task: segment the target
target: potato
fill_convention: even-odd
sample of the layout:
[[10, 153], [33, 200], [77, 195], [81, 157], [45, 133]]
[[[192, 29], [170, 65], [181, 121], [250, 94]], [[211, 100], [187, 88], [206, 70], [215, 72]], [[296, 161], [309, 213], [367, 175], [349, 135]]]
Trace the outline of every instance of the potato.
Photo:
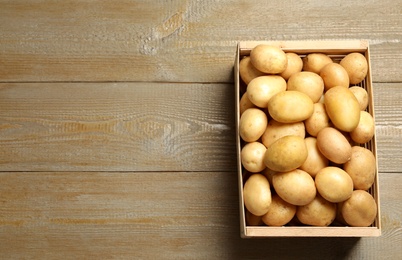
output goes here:
[[342, 164], [350, 160], [352, 152], [352, 148], [350, 144], [346, 138], [341, 132], [336, 129], [332, 127], [326, 127], [319, 132], [317, 136], [317, 146], [320, 152], [328, 159], [333, 162], [337, 164]]
[[305, 128], [308, 134], [312, 136], [316, 137], [319, 131], [324, 128], [330, 126], [330, 123], [329, 118], [326, 112], [325, 105], [322, 103], [315, 103], [313, 109], [313, 113], [309, 118], [304, 121]]
[[337, 167], [329, 166], [322, 169], [317, 173], [315, 177], [315, 181], [316, 187], [318, 192], [322, 197], [330, 202], [336, 203], [344, 201], [349, 198], [352, 194], [353, 190], [353, 182], [350, 176], [345, 171]]
[[328, 55], [321, 53], [310, 53], [302, 59], [303, 61], [303, 70], [313, 72], [319, 74], [322, 68], [326, 65], [333, 62], [333, 61]]
[[300, 169], [305, 171], [311, 175], [314, 178], [319, 171], [324, 168], [327, 167], [329, 162], [327, 158], [319, 151], [316, 138], [312, 137], [308, 137], [304, 139], [307, 147], [308, 154], [307, 158], [304, 163], [300, 166]]
[[349, 132], [356, 128], [359, 122], [360, 118], [360, 107], [358, 102], [356, 98], [351, 91], [347, 88], [341, 86], [337, 86], [330, 89], [325, 93], [324, 98], [324, 104], [328, 115], [331, 121], [335, 126], [337, 128], [342, 131]]
[[287, 91], [281, 92], [273, 96], [268, 104], [268, 111], [271, 117], [275, 120], [282, 123], [291, 123], [300, 122], [308, 118], [313, 114], [314, 104], [310, 97], [302, 92], [289, 90]]
[[261, 110], [257, 108], [249, 108], [243, 112], [240, 118], [239, 125], [239, 130], [241, 138], [246, 142], [254, 142], [258, 140], [262, 135], [265, 131], [268, 122], [267, 115]]
[[294, 74], [301, 71], [303, 66], [303, 62], [299, 55], [298, 55], [295, 53], [286, 53], [287, 59], [288, 60], [287, 64], [287, 68], [282, 73], [278, 74], [285, 79], [286, 80], [287, 80]]
[[348, 173], [352, 180], [353, 181], [354, 189], [367, 190], [372, 186], [375, 180], [376, 168], [376, 162], [374, 154], [366, 148], [358, 146], [352, 146], [352, 152], [351, 159], [343, 165], [344, 170]]
[[336, 86], [341, 86], [347, 88], [349, 87], [349, 77], [347, 72], [342, 66], [337, 63], [329, 63], [322, 68], [319, 75], [320, 75], [323, 80], [324, 84], [325, 91], [326, 91]]
[[291, 135], [299, 136], [303, 138], [305, 137], [305, 127], [303, 123], [304, 122], [288, 123], [281, 123], [276, 121], [272, 119], [268, 123], [267, 127], [264, 133], [261, 138], [262, 143], [267, 147], [268, 147], [277, 140], [284, 136]]
[[369, 98], [368, 93], [363, 87], [357, 86], [353, 86], [348, 89], [354, 94], [354, 95], [358, 101], [361, 112], [362, 111], [366, 110], [366, 109], [368, 106]]
[[318, 194], [309, 204], [303, 206], [299, 206], [297, 210], [296, 215], [300, 222], [306, 225], [319, 226], [329, 226], [334, 220], [336, 216], [337, 210], [336, 204], [330, 202], [326, 200]]
[[241, 161], [244, 168], [249, 171], [255, 173], [263, 171], [266, 167], [264, 163], [264, 157], [266, 150], [266, 148], [262, 143], [258, 142], [250, 142], [252, 143], [248, 143], [242, 148], [241, 153]]
[[276, 194], [272, 196], [272, 201], [267, 213], [263, 215], [261, 219], [266, 225], [271, 226], [281, 226], [285, 225], [292, 220], [296, 213], [296, 206], [285, 201]]
[[264, 222], [262, 220], [262, 216], [256, 216], [251, 213], [246, 209], [245, 213], [246, 221], [247, 225], [250, 226], [260, 226], [264, 224]]
[[282, 77], [275, 75], [269, 75], [267, 76], [261, 76], [254, 79], [248, 84], [247, 89], [248, 97], [251, 102], [257, 106], [261, 108], [267, 108], [269, 100], [271, 99], [271, 97], [280, 92], [284, 92], [287, 86], [286, 82]]
[[245, 56], [244, 58], [240, 60], [239, 65], [239, 74], [244, 83], [248, 85], [251, 80], [257, 77], [265, 75], [266, 74], [262, 72], [255, 68], [252, 64], [249, 56]]
[[367, 191], [359, 190], [354, 190], [351, 197], [347, 200], [342, 203], [340, 211], [341, 211], [342, 217], [347, 224], [353, 227], [367, 227], [371, 225], [375, 221], [377, 214], [377, 205], [374, 199]]
[[261, 216], [267, 213], [272, 201], [270, 185], [266, 177], [261, 174], [257, 173], [250, 176], [244, 185], [243, 191], [244, 203], [247, 210], [251, 213], [256, 216]]
[[277, 74], [281, 73], [286, 70], [288, 61], [287, 57], [285, 53], [281, 48], [274, 46], [263, 44], [261, 44], [256, 46], [251, 50], [250, 55], [251, 62], [255, 68], [265, 73], [272, 74]]
[[276, 192], [282, 199], [291, 204], [298, 206], [306, 205], [312, 201], [316, 196], [316, 189], [314, 181], [312, 177], [308, 173], [300, 169], [296, 169], [288, 172], [282, 172], [276, 173], [273, 177], [273, 186]]
[[248, 97], [248, 93], [246, 91], [241, 98], [239, 103], [240, 115], [242, 115], [245, 110], [249, 108], [256, 108], [256, 106], [250, 101]]
[[348, 74], [350, 83], [353, 84], [357, 84], [363, 81], [367, 75], [368, 71], [368, 64], [367, 60], [364, 55], [360, 53], [355, 52], [347, 55], [341, 60], [339, 64], [343, 67], [344, 67]]
[[268, 179], [269, 183], [273, 183], [272, 182], [273, 175], [277, 173], [277, 172], [270, 169], [266, 167], [261, 173], [262, 174]]
[[324, 82], [322, 78], [318, 74], [311, 72], [305, 71], [301, 71], [303, 72], [298, 72], [294, 74], [288, 79], [287, 86], [287, 90], [296, 90], [302, 92], [306, 94], [311, 98], [314, 103], [318, 102], [323, 94], [324, 90]]
[[373, 117], [367, 112], [365, 111], [360, 111], [360, 118], [359, 123], [355, 129], [350, 132], [350, 136], [353, 141], [357, 143], [362, 144], [369, 142], [373, 137], [375, 132], [375, 126]]
[[264, 162], [267, 167], [274, 171], [283, 172], [290, 171], [299, 167], [303, 164], [307, 157], [308, 153], [307, 148], [305, 142], [303, 138], [298, 136], [284, 136], [276, 141], [268, 147], [266, 152], [264, 156]]

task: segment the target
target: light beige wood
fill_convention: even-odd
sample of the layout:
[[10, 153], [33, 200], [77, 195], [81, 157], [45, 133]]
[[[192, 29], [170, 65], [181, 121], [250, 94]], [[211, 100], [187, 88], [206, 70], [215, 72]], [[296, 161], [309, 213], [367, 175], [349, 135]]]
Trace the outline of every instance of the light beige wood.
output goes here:
[[360, 39], [367, 39], [372, 43], [373, 77], [374, 82], [401, 82], [402, 46], [400, 34], [394, 33], [402, 30], [400, 18], [401, 2], [392, 0], [367, 2], [363, 0], [353, 1], [346, 6], [339, 0], [324, 5], [319, 1], [292, 3], [276, 0], [267, 5], [265, 1], [171, 1], [156, 3], [149, 1], [120, 1], [116, 3], [105, 1], [99, 1], [95, 4], [83, 0], [71, 2], [67, 1], [57, 2], [46, 0], [37, 2], [13, 1], [0, 1], [0, 10], [0, 81], [169, 81], [192, 82], [232, 82], [233, 60], [237, 42], [251, 40]]
[[[381, 173], [383, 234], [378, 238], [346, 238], [240, 239], [237, 197], [237, 176], [234, 172], [69, 172], [0, 172], [1, 215], [0, 220], [0, 250], [3, 256], [11, 258], [134, 258], [158, 259], [175, 258], [233, 259], [258, 258], [268, 255], [274, 258], [294, 258], [309, 257], [316, 259], [325, 254], [338, 258], [380, 258], [387, 256], [392, 259], [402, 254], [402, 248], [398, 246], [402, 240], [402, 230], [400, 214], [402, 190], [398, 187], [402, 180], [402, 174]], [[293, 250], [288, 250], [291, 243]]]
[[223, 171], [235, 169], [234, 104], [234, 95], [233, 86], [229, 84], [170, 84], [148, 83], [94, 83], [66, 84], [45, 83], [16, 84], [0, 84], [0, 170], [13, 171], [78, 171], [98, 170], [115, 171], [197, 171], [214, 170]]

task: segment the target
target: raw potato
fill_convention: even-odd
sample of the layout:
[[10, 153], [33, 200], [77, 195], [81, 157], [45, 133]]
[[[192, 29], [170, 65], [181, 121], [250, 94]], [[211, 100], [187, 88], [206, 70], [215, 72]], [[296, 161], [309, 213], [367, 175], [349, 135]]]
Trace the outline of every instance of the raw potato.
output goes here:
[[275, 46], [261, 44], [256, 46], [251, 50], [250, 54], [251, 62], [255, 68], [265, 73], [272, 74], [277, 74], [281, 73], [286, 70], [287, 66], [287, 57], [284, 51], [280, 48]]
[[259, 226], [264, 224], [264, 222], [262, 220], [262, 216], [256, 216], [251, 213], [246, 209], [245, 211], [246, 221], [247, 225], [250, 226]]
[[315, 181], [316, 187], [318, 192], [322, 197], [330, 202], [336, 203], [344, 201], [349, 198], [352, 194], [353, 190], [353, 182], [351, 178], [348, 173], [341, 169], [341, 168], [330, 166], [326, 167], [319, 171], [315, 177]]
[[306, 159], [308, 155], [307, 147], [303, 138], [298, 136], [284, 136], [276, 141], [271, 145], [267, 149], [264, 158], [264, 162], [267, 167], [274, 171], [283, 172], [294, 170], [302, 165]]
[[262, 216], [262, 220], [266, 225], [271, 226], [281, 226], [285, 225], [292, 220], [296, 213], [296, 206], [285, 201], [276, 194], [272, 196], [272, 202], [268, 211], [266, 214]]
[[298, 207], [296, 215], [300, 222], [307, 225], [318, 226], [329, 226], [334, 220], [336, 216], [337, 210], [336, 204], [330, 202], [321, 197], [318, 193], [312, 202], [306, 205]]
[[306, 94], [311, 98], [314, 103], [318, 102], [323, 94], [324, 90], [324, 82], [322, 78], [318, 74], [311, 72], [306, 71], [302, 71], [294, 74], [288, 79], [287, 86], [287, 90], [296, 90], [302, 92]]
[[376, 163], [374, 154], [366, 148], [358, 146], [352, 146], [352, 154], [351, 158], [348, 162], [344, 164], [344, 169], [349, 175], [353, 181], [354, 189], [364, 190], [368, 190], [373, 184], [375, 180], [376, 170]]
[[352, 152], [352, 148], [349, 142], [343, 134], [336, 129], [332, 127], [326, 127], [319, 132], [317, 136], [317, 144], [318, 148], [323, 155], [328, 159], [333, 162], [337, 164], [342, 164], [347, 162], [351, 157]]
[[248, 97], [248, 93], [246, 91], [241, 98], [239, 103], [240, 115], [242, 115], [244, 111], [248, 109], [249, 108], [256, 108], [256, 106], [250, 101]]
[[367, 112], [365, 111], [360, 111], [360, 118], [359, 123], [355, 129], [350, 132], [350, 136], [354, 142], [361, 144], [367, 143], [368, 142], [373, 138], [375, 131], [375, 126], [373, 117]]
[[326, 91], [336, 86], [341, 86], [347, 88], [349, 87], [349, 77], [347, 72], [342, 66], [337, 63], [330, 63], [328, 64], [322, 68], [319, 75], [320, 75], [324, 82], [325, 90]]
[[303, 138], [305, 138], [305, 127], [303, 123], [304, 122], [288, 123], [281, 123], [276, 121], [272, 119], [268, 123], [267, 127], [264, 133], [261, 138], [262, 143], [267, 147], [268, 147], [277, 140], [284, 136], [291, 135], [299, 136]]
[[269, 100], [276, 94], [285, 91], [287, 86], [286, 81], [282, 77], [275, 75], [269, 75], [267, 76], [261, 76], [254, 79], [248, 84], [247, 89], [248, 97], [251, 102], [257, 106], [261, 108], [267, 108]]
[[252, 143], [248, 143], [242, 148], [241, 153], [241, 159], [243, 167], [247, 170], [253, 173], [255, 173], [263, 171], [266, 167], [264, 163], [264, 156], [266, 151], [266, 147], [261, 143], [257, 142], [250, 142]]
[[316, 137], [317, 136], [319, 131], [326, 127], [330, 126], [330, 123], [329, 118], [326, 112], [325, 105], [322, 103], [315, 103], [313, 109], [313, 114], [309, 118], [304, 121], [304, 123], [307, 133], [308, 133], [312, 136]]
[[360, 53], [354, 52], [356, 53], [351, 53], [347, 55], [340, 61], [340, 65], [345, 68], [348, 74], [349, 78], [351, 84], [357, 84], [363, 81], [367, 75], [368, 71], [368, 63], [365, 57], [365, 56]]
[[288, 91], [281, 92], [273, 96], [268, 104], [268, 111], [271, 117], [275, 120], [279, 122], [286, 123], [291, 123], [300, 122], [308, 118], [313, 114], [314, 104], [309, 96], [301, 92], [297, 91], [287, 90]]
[[360, 118], [360, 107], [358, 102], [356, 98], [351, 91], [347, 88], [341, 86], [337, 86], [330, 89], [325, 93], [324, 100], [325, 107], [328, 115], [331, 121], [335, 126], [337, 128], [342, 131], [349, 132], [356, 128], [359, 122]]
[[257, 173], [250, 176], [244, 185], [243, 191], [244, 203], [247, 210], [251, 213], [256, 216], [261, 216], [267, 213], [272, 201], [270, 186], [268, 180], [261, 174]]
[[287, 80], [294, 74], [301, 71], [303, 66], [303, 62], [299, 55], [298, 55], [295, 53], [286, 53], [287, 59], [288, 60], [287, 67], [280, 75], [282, 77], [286, 80]]
[[350, 90], [354, 95], [358, 101], [361, 112], [367, 109], [369, 100], [368, 93], [363, 87], [357, 86], [353, 86], [349, 88]]
[[257, 108], [249, 108], [241, 115], [239, 125], [239, 130], [241, 138], [246, 142], [254, 142], [258, 140], [262, 135], [265, 131], [268, 121], [266, 114], [261, 110]]
[[302, 59], [303, 61], [303, 70], [306, 71], [310, 71], [319, 74], [322, 68], [326, 65], [333, 62], [333, 61], [330, 57], [325, 54], [321, 53], [311, 53], [306, 56]]
[[250, 81], [255, 78], [261, 76], [265, 75], [266, 74], [258, 70], [251, 64], [250, 58], [251, 57], [247, 56], [240, 60], [239, 65], [239, 73], [241, 78], [245, 84], [249, 84]]
[[299, 169], [292, 170], [294, 171], [276, 173], [273, 177], [273, 186], [278, 195], [284, 200], [289, 203], [298, 206], [306, 205], [312, 201], [316, 196], [316, 189], [315, 185], [314, 180], [308, 173], [304, 171]]
[[347, 224], [353, 227], [367, 227], [371, 225], [375, 221], [377, 214], [377, 205], [374, 199], [368, 192], [361, 190], [354, 190], [352, 195], [349, 199], [342, 203], [341, 213], [344, 220]]
[[304, 139], [307, 147], [308, 153], [307, 159], [305, 161], [300, 167], [300, 169], [305, 171], [311, 175], [314, 178], [319, 171], [324, 168], [328, 166], [329, 161], [328, 160], [319, 150], [317, 144], [316, 138], [312, 137], [308, 137]]

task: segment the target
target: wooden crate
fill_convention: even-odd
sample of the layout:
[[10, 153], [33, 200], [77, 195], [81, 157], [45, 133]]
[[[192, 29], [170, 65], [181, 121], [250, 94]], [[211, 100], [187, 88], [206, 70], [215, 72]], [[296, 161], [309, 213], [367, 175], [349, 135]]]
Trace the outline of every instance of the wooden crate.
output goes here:
[[376, 144], [376, 136], [368, 143], [364, 146], [373, 152], [376, 158], [376, 175], [374, 184], [369, 191], [374, 198], [377, 204], [377, 215], [376, 219], [372, 225], [367, 227], [330, 226], [326, 227], [298, 226], [269, 227], [269, 226], [246, 226], [245, 209], [243, 198], [243, 170], [240, 157], [241, 147], [241, 141], [239, 133], [239, 122], [240, 118], [239, 101], [244, 90], [245, 86], [240, 79], [239, 72], [239, 62], [242, 57], [249, 55], [252, 48], [259, 44], [266, 44], [278, 46], [286, 52], [293, 52], [298, 54], [302, 57], [309, 53], [317, 52], [327, 54], [335, 60], [339, 60], [347, 54], [351, 52], [359, 52], [365, 55], [368, 61], [369, 68], [367, 78], [359, 85], [367, 90], [369, 97], [369, 103], [367, 111], [374, 117], [374, 107], [370, 60], [369, 47], [368, 41], [360, 40], [332, 41], [255, 41], [239, 42], [237, 48], [237, 52], [234, 69], [235, 81], [235, 91], [236, 105], [235, 109], [236, 117], [236, 129], [238, 181], [240, 213], [240, 229], [241, 237], [245, 238], [258, 237], [375, 237], [381, 235], [381, 223], [378, 170], [378, 166]]

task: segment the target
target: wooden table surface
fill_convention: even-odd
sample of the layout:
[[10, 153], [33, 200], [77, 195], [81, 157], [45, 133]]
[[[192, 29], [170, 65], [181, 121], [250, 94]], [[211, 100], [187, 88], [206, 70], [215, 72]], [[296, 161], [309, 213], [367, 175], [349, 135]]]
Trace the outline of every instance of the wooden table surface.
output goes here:
[[[402, 0], [366, 1], [256, 1], [227, 0], [223, 1], [129, 1], [48, 0], [16, 1], [0, 0], [0, 259], [258, 259], [262, 258], [287, 259], [399, 259], [402, 254], [402, 72]], [[376, 238], [291, 238], [240, 239], [235, 140], [233, 65], [237, 42], [248, 40], [302, 40], [307, 39], [368, 39], [370, 43], [376, 119], [383, 236]]]

